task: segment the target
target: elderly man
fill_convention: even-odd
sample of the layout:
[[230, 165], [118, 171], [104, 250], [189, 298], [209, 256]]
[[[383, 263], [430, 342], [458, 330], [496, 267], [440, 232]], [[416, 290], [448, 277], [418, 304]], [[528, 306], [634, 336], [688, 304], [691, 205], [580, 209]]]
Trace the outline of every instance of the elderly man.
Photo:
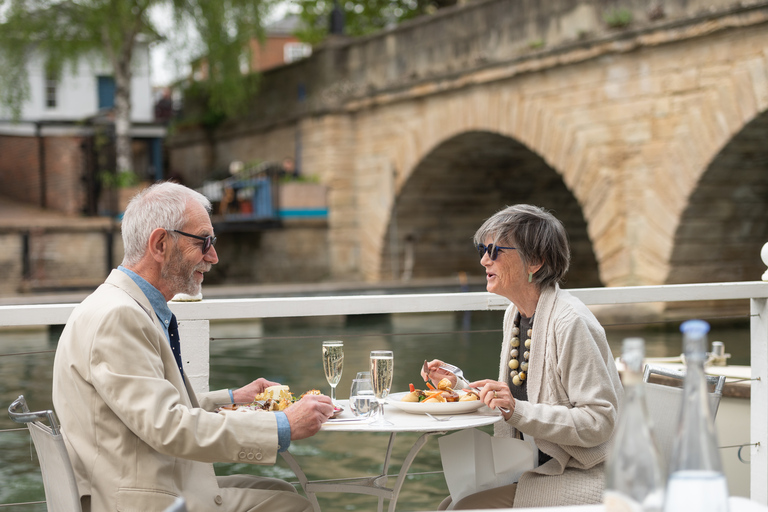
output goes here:
[[218, 261], [209, 213], [211, 204], [204, 196], [179, 184], [167, 182], [153, 185], [136, 196], [127, 206], [122, 224], [125, 258], [100, 287], [74, 310], [60, 338], [54, 363], [53, 398], [77, 478], [83, 511], [130, 510], [140, 511], [163, 510], [182, 495], [190, 511], [310, 511], [312, 506], [285, 481], [246, 475], [215, 477], [212, 461], [272, 464], [292, 440], [312, 436], [334, 409], [328, 396], [306, 396], [282, 413], [252, 412], [223, 415], [211, 411], [218, 405], [249, 400], [274, 383], [260, 378], [240, 389], [216, 391], [196, 396], [183, 372], [176, 320], [166, 302], [179, 293], [198, 295], [204, 274]]

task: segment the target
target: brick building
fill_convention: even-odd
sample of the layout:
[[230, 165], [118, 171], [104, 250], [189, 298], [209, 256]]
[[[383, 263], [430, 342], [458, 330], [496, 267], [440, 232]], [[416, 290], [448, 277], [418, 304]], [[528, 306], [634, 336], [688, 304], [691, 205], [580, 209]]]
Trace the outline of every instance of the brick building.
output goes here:
[[[74, 72], [68, 65], [59, 81], [47, 76], [42, 55], [33, 55], [28, 62], [30, 97], [22, 106], [20, 119], [15, 123], [0, 105], [0, 194], [16, 200], [69, 214], [97, 214], [105, 208], [101, 191], [100, 173], [114, 171], [113, 128], [111, 110], [114, 104], [114, 83], [109, 65], [105, 60], [97, 58], [82, 59]], [[132, 126], [134, 169], [141, 180], [162, 179], [162, 141], [166, 133], [165, 125], [155, 122], [149, 63], [149, 45], [141, 42], [135, 51], [132, 84]]]

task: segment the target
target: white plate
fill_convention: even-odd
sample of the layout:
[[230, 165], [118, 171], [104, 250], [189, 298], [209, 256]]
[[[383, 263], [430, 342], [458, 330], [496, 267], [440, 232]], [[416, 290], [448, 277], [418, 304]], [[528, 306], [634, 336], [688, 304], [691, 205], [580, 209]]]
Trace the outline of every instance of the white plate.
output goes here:
[[402, 402], [401, 399], [409, 392], [391, 393], [387, 398], [387, 404], [395, 407], [405, 412], [413, 414], [422, 414], [426, 413], [435, 414], [448, 414], [452, 415], [469, 413], [477, 410], [484, 405], [481, 401], [450, 402], [438, 403]]

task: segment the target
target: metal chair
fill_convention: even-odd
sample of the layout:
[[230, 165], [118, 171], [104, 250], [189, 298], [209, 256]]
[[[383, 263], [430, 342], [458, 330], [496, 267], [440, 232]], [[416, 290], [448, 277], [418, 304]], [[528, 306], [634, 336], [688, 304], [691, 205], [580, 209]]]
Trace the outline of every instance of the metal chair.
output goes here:
[[[645, 385], [646, 402], [652, 425], [652, 429], [664, 466], [667, 467], [672, 450], [682, 406], [683, 391], [682, 382], [686, 373], [658, 366], [646, 365], [643, 378]], [[710, 395], [710, 411], [713, 422], [715, 420], [726, 378], [725, 376], [714, 376], [706, 375], [707, 381], [712, 388]], [[649, 382], [650, 377], [655, 374], [668, 379], [673, 379], [679, 383], [679, 387]]]
[[[74, 473], [55, 413], [51, 410], [30, 412], [24, 396], [20, 395], [8, 408], [9, 417], [15, 422], [27, 425], [37, 453], [42, 473], [47, 507], [48, 512], [82, 512], [79, 494]], [[40, 420], [47, 420], [50, 426], [44, 424]]]

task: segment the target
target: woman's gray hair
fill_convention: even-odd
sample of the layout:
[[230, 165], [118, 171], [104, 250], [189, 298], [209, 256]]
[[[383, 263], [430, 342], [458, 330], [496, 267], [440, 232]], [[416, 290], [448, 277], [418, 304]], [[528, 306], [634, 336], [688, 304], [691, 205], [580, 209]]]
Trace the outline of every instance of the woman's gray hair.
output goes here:
[[485, 221], [474, 235], [474, 245], [485, 244], [489, 237], [494, 245], [515, 247], [524, 265], [541, 263], [542, 267], [534, 273], [533, 280], [541, 289], [562, 282], [569, 268], [570, 252], [567, 234], [561, 222], [549, 212], [539, 207], [525, 204], [520, 204], [504, 208]]
[[146, 252], [151, 233], [158, 228], [162, 228], [170, 230], [183, 228], [187, 220], [186, 215], [188, 201], [196, 201], [206, 209], [210, 215], [211, 209], [211, 203], [205, 196], [191, 189], [179, 184], [171, 182], [161, 182], [153, 185], [140, 192], [130, 200], [123, 216], [121, 227], [124, 250], [123, 266], [131, 266], [137, 264]]

